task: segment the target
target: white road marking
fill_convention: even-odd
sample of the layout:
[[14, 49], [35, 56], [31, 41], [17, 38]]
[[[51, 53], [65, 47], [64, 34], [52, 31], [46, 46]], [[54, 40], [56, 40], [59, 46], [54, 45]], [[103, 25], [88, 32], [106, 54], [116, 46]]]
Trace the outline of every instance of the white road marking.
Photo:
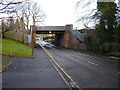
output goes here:
[[87, 62], [89, 63], [97, 66], [99, 64], [94, 63], [90, 61]]
[[[86, 61], [89, 63], [93, 65], [97, 65], [95, 66], [99, 65], [90, 61]], [[73, 61], [80, 62], [79, 60], [75, 60]]]
[[79, 62], [78, 60], [74, 60], [74, 61]]

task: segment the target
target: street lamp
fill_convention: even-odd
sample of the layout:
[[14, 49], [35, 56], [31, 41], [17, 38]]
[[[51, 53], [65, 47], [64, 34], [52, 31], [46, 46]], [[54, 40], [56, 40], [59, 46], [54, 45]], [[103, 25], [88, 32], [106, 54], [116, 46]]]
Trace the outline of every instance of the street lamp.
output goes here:
[[51, 31], [48, 32], [51, 34]]

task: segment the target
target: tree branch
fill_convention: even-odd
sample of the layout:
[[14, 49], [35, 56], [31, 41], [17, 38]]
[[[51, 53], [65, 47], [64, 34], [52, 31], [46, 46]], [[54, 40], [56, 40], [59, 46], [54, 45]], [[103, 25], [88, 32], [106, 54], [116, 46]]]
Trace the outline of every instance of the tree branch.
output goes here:
[[[0, 13], [6, 13], [6, 12], [10, 12], [11, 13], [15, 11], [11, 9], [15, 8], [15, 6], [14, 5], [21, 4], [23, 2], [23, 0], [20, 1], [9, 0], [10, 1], [2, 0], [0, 1], [0, 6], [1, 8], [0, 8]], [[12, 5], [13, 5], [13, 6]], [[11, 6], [12, 6], [12, 7]]]

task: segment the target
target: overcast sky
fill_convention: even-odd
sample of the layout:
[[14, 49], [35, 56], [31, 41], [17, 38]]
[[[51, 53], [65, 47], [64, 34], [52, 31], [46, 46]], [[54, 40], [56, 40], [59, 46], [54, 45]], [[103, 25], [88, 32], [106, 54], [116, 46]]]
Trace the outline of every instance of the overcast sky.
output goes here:
[[43, 25], [47, 25], [58, 26], [56, 25], [61, 26], [63, 26], [67, 24], [73, 24], [75, 28], [77, 25], [75, 22], [76, 22], [76, 17], [77, 19], [76, 14], [76, 3], [80, 0], [32, 0], [38, 3], [42, 9], [46, 12], [47, 16], [46, 21], [45, 19], [45, 24]]
[[[77, 18], [86, 13], [84, 10], [87, 8], [88, 9], [90, 9], [91, 7], [80, 7], [78, 10], [79, 12], [76, 11], [76, 5], [78, 1], [81, 1], [79, 0], [31, 0], [37, 3], [39, 6], [40, 4], [40, 8], [45, 12], [47, 16], [45, 21], [43, 25], [50, 26], [65, 26], [67, 24], [73, 24], [74, 28], [75, 27], [83, 28], [83, 24], [81, 23], [76, 23], [77, 19]], [[92, 6], [91, 4], [92, 7], [93, 8], [96, 7], [95, 2]], [[6, 14], [2, 14], [2, 18], [3, 16], [6, 17], [8, 16]], [[90, 0], [83, 0], [87, 2]], [[0, 16], [1, 18], [1, 14]]]
[[[85, 10], [95, 9], [97, 5], [97, 0], [94, 1], [96, 2], [93, 2], [90, 6], [86, 7], [84, 7], [80, 6], [79, 9], [76, 10], [76, 3], [81, 0], [31, 0], [38, 3], [36, 4], [39, 4], [41, 8], [46, 14], [47, 16], [44, 24], [42, 25], [51, 26], [65, 26], [67, 24], [73, 24], [74, 27], [83, 28], [84, 28], [83, 25], [83, 23], [82, 22], [76, 23], [76, 22], [79, 16], [80, 18], [81, 16], [86, 14], [86, 11]], [[88, 2], [90, 0], [83, 0], [84, 2]], [[91, 22], [89, 25], [90, 26], [92, 26]]]

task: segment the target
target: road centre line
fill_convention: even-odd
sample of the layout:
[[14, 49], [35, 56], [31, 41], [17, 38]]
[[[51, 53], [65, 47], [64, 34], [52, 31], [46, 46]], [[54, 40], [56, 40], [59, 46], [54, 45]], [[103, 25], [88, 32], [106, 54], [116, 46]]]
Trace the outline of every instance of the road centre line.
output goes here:
[[[85, 61], [93, 65], [97, 65], [95, 66], [99, 65], [90, 61]], [[75, 60], [73, 61], [80, 62], [79, 60]]]
[[[90, 64], [97, 66], [99, 64], [94, 63], [90, 61], [89, 60], [89, 59], [81, 57], [85, 60], [80, 59], [80, 60], [73, 59], [75, 60], [72, 59], [70, 60], [78, 62], [83, 61]], [[56, 51], [58, 51], [57, 49]]]
[[99, 64], [94, 63], [90, 61], [86, 61], [89, 63], [97, 66]]

